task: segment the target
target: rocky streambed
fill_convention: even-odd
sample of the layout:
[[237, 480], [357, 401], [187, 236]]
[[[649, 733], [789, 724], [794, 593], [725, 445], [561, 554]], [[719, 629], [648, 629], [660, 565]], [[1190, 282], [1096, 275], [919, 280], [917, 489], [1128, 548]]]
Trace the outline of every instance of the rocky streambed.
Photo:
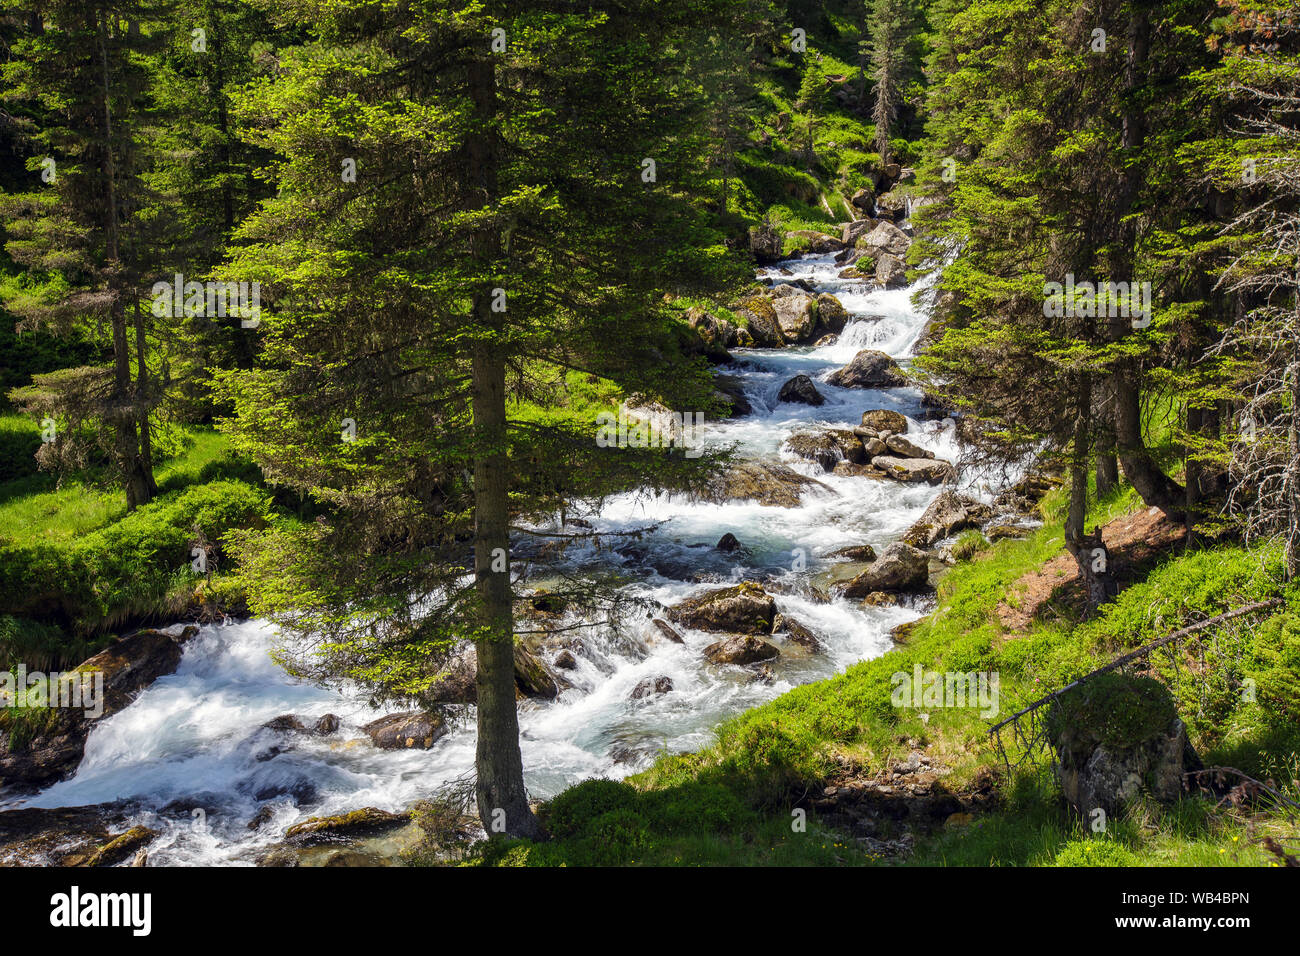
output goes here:
[[[598, 512], [564, 518], [591, 533], [547, 560], [555, 574], [618, 573], [642, 610], [610, 622], [593, 622], [548, 595], [541, 580], [516, 661], [524, 761], [530, 792], [542, 799], [588, 776], [624, 776], [647, 766], [658, 754], [703, 748], [719, 720], [890, 649], [893, 631], [923, 615], [955, 535], [969, 529], [1026, 529], [1028, 508], [1046, 485], [961, 471], [956, 424], [909, 382], [908, 365], [929, 318], [887, 260], [906, 253], [904, 224], [872, 219], [848, 223], [824, 251], [764, 267], [754, 292], [741, 303], [748, 329], [696, 310], [689, 319], [720, 368], [719, 385], [733, 405], [733, 417], [707, 424], [705, 441], [738, 449], [738, 465], [695, 499], [637, 491], [607, 501]], [[99, 719], [60, 724], [18, 748], [0, 740], [0, 863], [341, 865], [391, 861], [419, 840], [417, 802], [470, 774], [474, 756], [472, 648], [454, 663], [436, 696], [450, 708], [443, 714], [375, 710], [355, 687], [321, 688], [293, 680], [270, 660], [274, 628], [257, 620], [133, 636], [109, 651], [138, 663], [117, 668], [111, 707]], [[618, 533], [650, 528], [630, 541]]]

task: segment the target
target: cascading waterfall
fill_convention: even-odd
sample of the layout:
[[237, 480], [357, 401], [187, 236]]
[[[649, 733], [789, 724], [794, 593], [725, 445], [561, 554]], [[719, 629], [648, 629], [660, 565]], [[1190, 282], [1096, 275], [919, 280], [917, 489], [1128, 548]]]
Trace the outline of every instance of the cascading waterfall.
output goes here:
[[[934, 487], [824, 474], [815, 464], [781, 453], [782, 441], [798, 429], [857, 425], [865, 409], [892, 408], [912, 418], [908, 438], [950, 460], [957, 458], [952, 422], [922, 422], [917, 389], [849, 390], [820, 380], [865, 347], [885, 351], [906, 363], [927, 319], [911, 302], [918, 287], [885, 291], [839, 277], [832, 256], [789, 261], [759, 276], [803, 280], [838, 297], [852, 317], [836, 343], [819, 347], [737, 350], [734, 370], [754, 408], [752, 416], [708, 425], [706, 441], [734, 445], [748, 457], [781, 456], [796, 470], [816, 478], [831, 489], [807, 491], [799, 508], [784, 509], [743, 502], [704, 504], [673, 496], [631, 493], [609, 500], [598, 514], [584, 516], [598, 532], [612, 532], [662, 523], [632, 547], [572, 546], [564, 557], [574, 571], [594, 565], [618, 568], [633, 579], [631, 594], [668, 605], [721, 582], [759, 579], [773, 592], [779, 607], [819, 635], [825, 650], [817, 654], [786, 653], [773, 663], [771, 682], [755, 680], [749, 671], [706, 665], [701, 651], [718, 636], [684, 630], [685, 645], [657, 639], [649, 620], [585, 630], [570, 688], [557, 701], [521, 703], [521, 743], [530, 791], [541, 798], [592, 775], [619, 777], [643, 768], [659, 753], [688, 751], [708, 745], [719, 720], [888, 650], [890, 629], [921, 614], [916, 607], [861, 608], [849, 601], [815, 602], [805, 584], [830, 564], [821, 555], [849, 545], [870, 544], [880, 550], [914, 522], [938, 491]], [[357, 729], [379, 715], [355, 689], [322, 689], [291, 679], [269, 659], [275, 632], [264, 620], [205, 627], [187, 647], [179, 671], [155, 682], [132, 705], [94, 728], [77, 774], [16, 805], [52, 808], [130, 799], [139, 805], [138, 821], [162, 832], [150, 849], [150, 864], [249, 864], [294, 821], [369, 806], [398, 811], [472, 771], [475, 744], [472, 717], [429, 750], [379, 751]], [[330, 737], [284, 736], [261, 725], [287, 712], [309, 721], [327, 712], [342, 718], [342, 730]], [[801, 372], [813, 377], [827, 401], [820, 408], [776, 401], [782, 383]], [[646, 677], [671, 678], [672, 692], [632, 701], [630, 691]], [[712, 546], [730, 531], [745, 550], [722, 554]], [[272, 817], [256, 831], [247, 822], [267, 806]], [[194, 826], [195, 807], [206, 825]]]

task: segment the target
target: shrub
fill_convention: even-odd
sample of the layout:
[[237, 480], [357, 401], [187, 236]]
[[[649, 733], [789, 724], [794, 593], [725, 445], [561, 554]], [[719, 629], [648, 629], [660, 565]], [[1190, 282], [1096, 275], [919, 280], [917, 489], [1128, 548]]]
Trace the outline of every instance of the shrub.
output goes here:
[[1068, 842], [1059, 852], [1052, 865], [1058, 867], [1124, 867], [1139, 865], [1136, 856], [1121, 844], [1109, 839], [1086, 838]]

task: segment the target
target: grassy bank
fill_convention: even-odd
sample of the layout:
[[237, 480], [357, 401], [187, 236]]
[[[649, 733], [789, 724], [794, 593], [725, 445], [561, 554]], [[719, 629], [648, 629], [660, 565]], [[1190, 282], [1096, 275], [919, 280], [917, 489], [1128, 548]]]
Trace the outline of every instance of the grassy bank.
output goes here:
[[[927, 671], [993, 672], [999, 675], [1001, 716], [1167, 632], [1248, 602], [1286, 593], [1288, 606], [1263, 622], [1247, 622], [1202, 635], [1178, 661], [1153, 659], [1151, 673], [1168, 686], [1193, 743], [1208, 766], [1227, 765], [1276, 784], [1294, 800], [1300, 788], [1300, 740], [1295, 713], [1300, 694], [1300, 595], [1281, 589], [1279, 554], [1230, 546], [1170, 553], [1094, 618], [1081, 623], [1050, 609], [1023, 630], [1009, 631], [997, 609], [1003, 599], [1015, 601], [1018, 581], [1064, 551], [1059, 495], [1044, 503], [1049, 521], [1026, 540], [1005, 540], [975, 553], [942, 578], [936, 611], [910, 629], [903, 644], [834, 678], [801, 687], [719, 726], [715, 745], [694, 754], [666, 756], [625, 783], [588, 781], [560, 794], [543, 812], [555, 839], [545, 843], [484, 843], [475, 859], [489, 864], [548, 865], [611, 862], [668, 865], [743, 863], [909, 863], [915, 865], [1269, 865], [1277, 861], [1263, 846], [1263, 837], [1297, 838], [1297, 819], [1264, 807], [1228, 813], [1206, 798], [1188, 797], [1171, 807], [1142, 802], [1096, 835], [1066, 806], [1045, 760], [1006, 774], [987, 734], [993, 720], [970, 708], [935, 708], [925, 712], [891, 703], [891, 676], [919, 665]], [[955, 792], [983, 777], [997, 781], [989, 812], [957, 814], [935, 832], [919, 834], [914, 852], [903, 860], [881, 860], [848, 835], [820, 824], [812, 813], [805, 833], [791, 827], [800, 798], [835, 777], [876, 775], [918, 747], [948, 771], [943, 786]], [[1095, 506], [1089, 525], [1137, 510], [1131, 494], [1125, 492]]]

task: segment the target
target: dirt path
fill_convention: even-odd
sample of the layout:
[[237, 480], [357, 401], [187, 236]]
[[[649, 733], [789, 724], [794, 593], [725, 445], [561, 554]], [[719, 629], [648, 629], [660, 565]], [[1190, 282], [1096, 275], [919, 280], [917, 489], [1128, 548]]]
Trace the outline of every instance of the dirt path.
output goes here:
[[[1033, 621], [1050, 610], [1077, 616], [1081, 612], [1084, 596], [1080, 587], [1078, 569], [1072, 556], [1064, 552], [1038, 569], [1023, 576], [1010, 588], [1011, 602], [1004, 600], [996, 610], [1001, 622], [1010, 632], [1025, 633]], [[1102, 538], [1110, 553], [1117, 582], [1122, 589], [1142, 577], [1153, 562], [1184, 541], [1186, 534], [1185, 526], [1170, 521], [1159, 509], [1152, 507], [1114, 519], [1102, 528]]]

